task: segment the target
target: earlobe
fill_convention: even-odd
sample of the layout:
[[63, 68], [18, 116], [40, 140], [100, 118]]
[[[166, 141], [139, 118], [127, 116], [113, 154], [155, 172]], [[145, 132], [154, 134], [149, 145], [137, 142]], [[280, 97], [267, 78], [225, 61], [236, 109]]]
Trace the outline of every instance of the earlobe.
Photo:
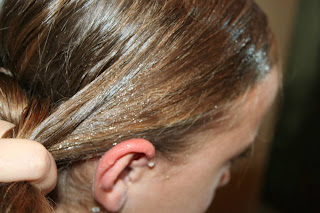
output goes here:
[[148, 141], [144, 139], [132, 139], [120, 143], [115, 146], [105, 153], [105, 154], [100, 160], [96, 170], [94, 182], [94, 195], [97, 201], [101, 203], [107, 210], [114, 212], [119, 211], [123, 206], [127, 198], [128, 190], [128, 182], [133, 181], [137, 179], [137, 174], [130, 170], [133, 168], [144, 166], [150, 164], [151, 160], [155, 154], [154, 146]]

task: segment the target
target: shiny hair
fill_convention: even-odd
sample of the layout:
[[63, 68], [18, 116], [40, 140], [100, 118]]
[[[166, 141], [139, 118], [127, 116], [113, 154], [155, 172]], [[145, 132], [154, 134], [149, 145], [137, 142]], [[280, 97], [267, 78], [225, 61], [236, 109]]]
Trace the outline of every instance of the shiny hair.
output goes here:
[[[264, 14], [252, 0], [172, 0], [168, 1], [128, 0], [43, 0], [36, 1], [22, 0], [11, 1], [3, 1], [0, 18], [0, 53], [4, 69], [0, 75], [0, 119], [14, 123], [16, 126], [8, 137], [33, 139], [41, 143], [52, 153], [61, 171], [68, 171], [75, 163], [100, 156], [116, 143], [131, 138], [144, 138], [152, 142], [158, 152], [166, 157], [190, 148], [191, 143], [184, 139], [210, 122], [218, 126], [223, 125], [229, 103], [253, 86], [262, 78], [268, 74], [270, 69], [276, 62], [273, 37]], [[40, 192], [28, 183], [11, 183], [0, 186], [0, 212], [51, 212], [52, 208]]]

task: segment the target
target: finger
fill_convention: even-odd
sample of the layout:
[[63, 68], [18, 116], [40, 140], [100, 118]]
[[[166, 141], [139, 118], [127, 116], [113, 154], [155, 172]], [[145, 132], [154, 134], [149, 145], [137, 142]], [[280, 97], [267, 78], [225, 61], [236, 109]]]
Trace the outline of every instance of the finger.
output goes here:
[[10, 129], [14, 128], [15, 125], [9, 122], [2, 120], [0, 120], [0, 138], [4, 136], [6, 132], [7, 133]]
[[31, 140], [21, 139], [0, 139], [0, 182], [28, 181], [38, 187], [45, 194], [50, 192], [55, 187], [57, 180], [57, 168], [54, 159], [44, 146], [37, 142]]

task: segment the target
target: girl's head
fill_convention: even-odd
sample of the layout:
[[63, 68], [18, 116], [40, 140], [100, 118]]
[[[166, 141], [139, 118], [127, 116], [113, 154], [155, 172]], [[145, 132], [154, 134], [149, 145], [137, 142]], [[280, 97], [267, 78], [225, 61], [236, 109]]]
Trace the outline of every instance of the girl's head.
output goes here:
[[0, 19], [0, 48], [3, 66], [7, 71], [1, 75], [0, 84], [1, 94], [0, 119], [14, 123], [16, 127], [12, 137], [27, 138], [41, 142], [55, 157], [59, 170], [59, 179], [57, 188], [52, 196], [58, 206], [56, 210], [87, 211], [96, 205], [100, 205], [111, 211], [136, 212], [200, 212], [205, 210], [211, 199], [215, 188], [227, 182], [229, 161], [250, 144], [254, 137], [263, 115], [272, 102], [277, 88], [278, 76], [273, 39], [264, 15], [252, 0], [217, 0], [208, 1], [178, 0], [174, 1], [114, 0], [68, 0], [19, 1], [3, 1]]

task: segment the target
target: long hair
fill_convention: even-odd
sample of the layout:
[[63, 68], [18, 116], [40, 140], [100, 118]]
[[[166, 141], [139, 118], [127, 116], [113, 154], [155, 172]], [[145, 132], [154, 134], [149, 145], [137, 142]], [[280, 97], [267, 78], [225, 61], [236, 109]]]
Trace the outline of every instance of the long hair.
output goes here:
[[[173, 0], [169, 1], [125, 0], [35, 0], [3, 1], [0, 18], [0, 53], [3, 67], [6, 71], [0, 74], [0, 119], [14, 123], [16, 126], [8, 137], [32, 139], [42, 143], [53, 155], [60, 170], [67, 171], [71, 164], [100, 156], [110, 148], [112, 144], [130, 138], [145, 138], [152, 142], [158, 152], [166, 156], [181, 152], [191, 146], [183, 138], [210, 122], [218, 126], [222, 125], [230, 102], [254, 85], [269, 72], [270, 68], [276, 61], [273, 44], [273, 38], [264, 14], [253, 1], [249, 0]], [[43, 195], [28, 183], [2, 184], [0, 191], [0, 212], [51, 212], [52, 208]], [[36, 198], [32, 202], [28, 195]]]

